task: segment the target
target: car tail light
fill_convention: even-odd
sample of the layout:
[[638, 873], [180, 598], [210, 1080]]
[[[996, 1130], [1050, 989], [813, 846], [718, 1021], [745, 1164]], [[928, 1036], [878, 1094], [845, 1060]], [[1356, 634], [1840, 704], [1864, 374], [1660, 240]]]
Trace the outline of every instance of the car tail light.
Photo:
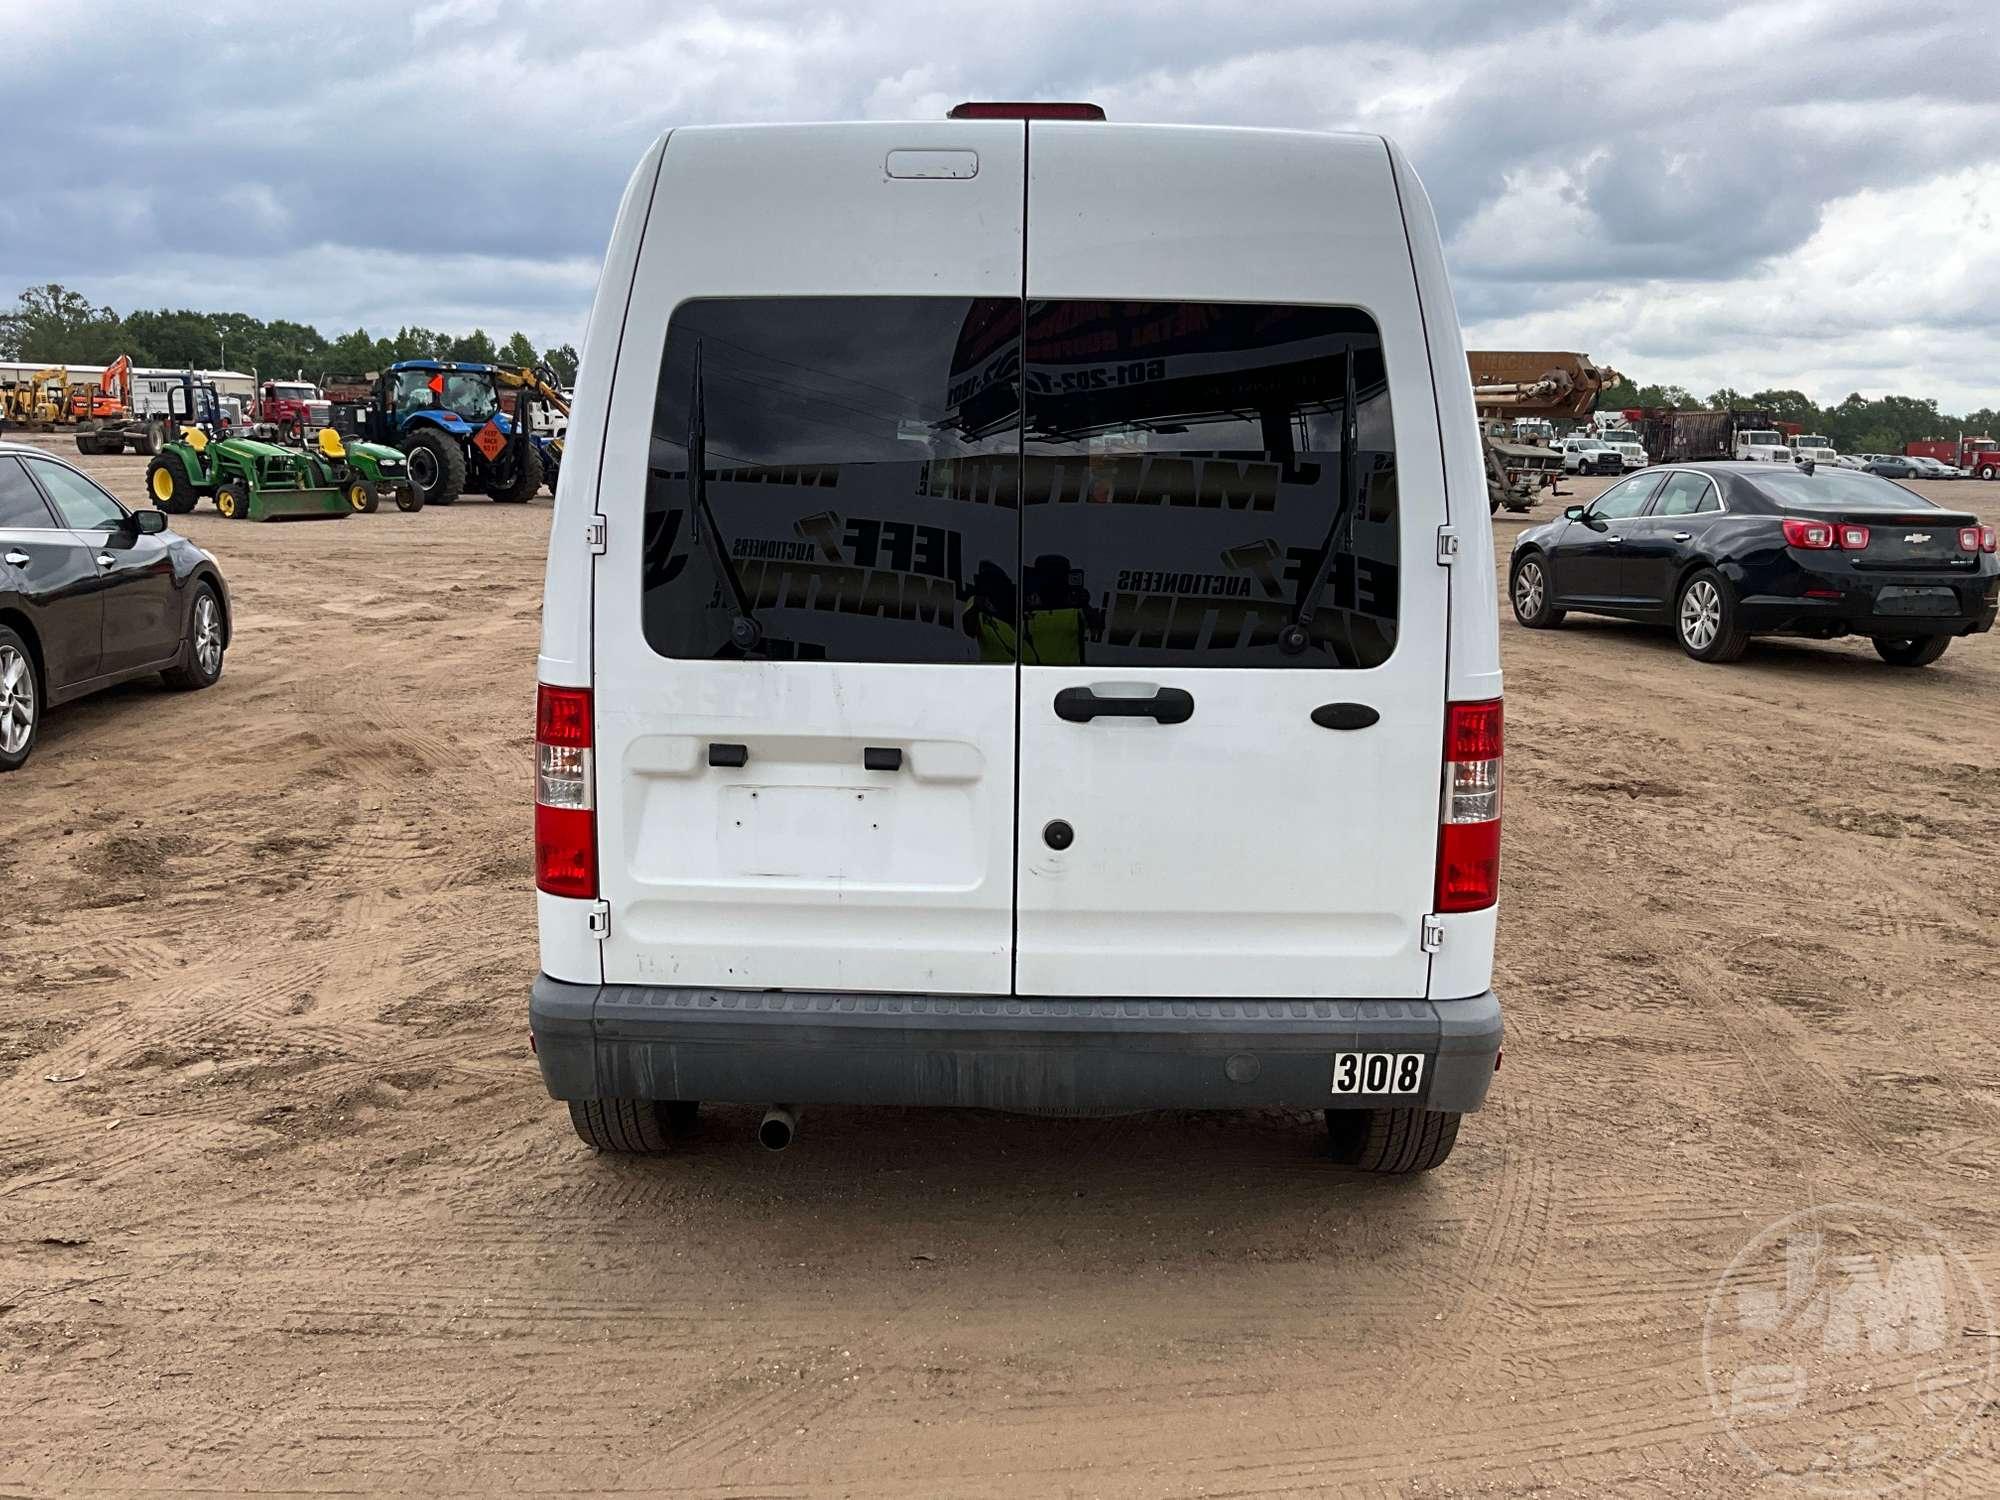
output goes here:
[[1848, 550], [1865, 550], [1869, 544], [1870, 530], [1867, 526], [1847, 523], [1842, 523], [1838, 528], [1838, 547]]
[[1834, 528], [1828, 523], [1788, 517], [1782, 521], [1784, 535], [1788, 546], [1809, 550], [1825, 550], [1835, 547]]
[[1436, 877], [1436, 907], [1439, 912], [1466, 912], [1496, 904], [1500, 852], [1503, 721], [1502, 699], [1447, 704], [1443, 803]]
[[538, 684], [536, 719], [535, 824], [535, 863], [537, 888], [552, 895], [595, 900], [599, 891], [595, 832], [592, 699], [590, 691]]
[[1959, 550], [1976, 553], [1981, 552], [1991, 553], [1996, 551], [1996, 532], [1993, 526], [1978, 525], [1961, 528], [1958, 533]]
[[2000, 533], [1993, 525], [1982, 525], [1980, 529], [1981, 544], [1980, 549], [1983, 553], [1993, 554], [2000, 549]]
[[990, 101], [966, 101], [948, 111], [948, 119], [1031, 119], [1103, 121], [1106, 117], [1102, 107], [1093, 103], [1052, 101], [1036, 102]]

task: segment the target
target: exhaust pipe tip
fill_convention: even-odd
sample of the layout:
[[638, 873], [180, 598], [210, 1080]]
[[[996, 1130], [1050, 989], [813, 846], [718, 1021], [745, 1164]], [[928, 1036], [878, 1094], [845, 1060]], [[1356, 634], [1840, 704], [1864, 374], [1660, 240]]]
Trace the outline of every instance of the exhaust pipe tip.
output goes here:
[[798, 1113], [792, 1105], [772, 1105], [765, 1113], [757, 1129], [757, 1142], [768, 1151], [777, 1152], [785, 1150], [792, 1142], [798, 1130]]

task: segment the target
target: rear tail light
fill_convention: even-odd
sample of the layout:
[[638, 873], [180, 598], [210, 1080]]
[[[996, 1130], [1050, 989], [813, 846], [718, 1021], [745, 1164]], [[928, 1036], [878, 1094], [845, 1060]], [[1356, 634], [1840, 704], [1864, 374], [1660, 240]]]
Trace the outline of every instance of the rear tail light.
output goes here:
[[1958, 544], [1961, 551], [1992, 553], [1996, 551], [1996, 529], [1985, 524], [1961, 528], [1958, 533]]
[[1870, 530], [1867, 526], [1843, 523], [1838, 528], [1838, 545], [1844, 550], [1865, 550], [1869, 544]]
[[564, 897], [595, 899], [599, 891], [594, 806], [593, 721], [591, 691], [538, 684], [536, 720], [535, 833], [536, 884], [541, 891]]
[[1436, 877], [1436, 909], [1442, 913], [1478, 910], [1496, 903], [1500, 852], [1503, 722], [1502, 700], [1447, 704], [1443, 803]]
[[1788, 546], [1809, 550], [1825, 550], [1835, 547], [1835, 530], [1829, 523], [1788, 517], [1782, 521], [1784, 535]]

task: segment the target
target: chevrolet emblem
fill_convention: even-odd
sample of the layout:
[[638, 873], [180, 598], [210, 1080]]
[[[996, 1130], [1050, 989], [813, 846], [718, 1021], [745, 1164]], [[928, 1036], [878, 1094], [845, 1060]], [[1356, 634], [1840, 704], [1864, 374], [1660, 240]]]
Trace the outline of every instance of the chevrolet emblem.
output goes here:
[[1929, 533], [1919, 532], [1913, 532], [1905, 535], [1903, 539], [1907, 544], [1921, 544], [1929, 541], [1931, 537]]

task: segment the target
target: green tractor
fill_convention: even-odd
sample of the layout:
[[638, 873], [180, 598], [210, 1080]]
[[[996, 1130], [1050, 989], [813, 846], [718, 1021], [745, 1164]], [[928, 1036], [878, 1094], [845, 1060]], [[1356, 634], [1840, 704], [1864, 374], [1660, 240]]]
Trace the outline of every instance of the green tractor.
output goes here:
[[325, 479], [339, 491], [355, 512], [374, 513], [384, 493], [391, 495], [398, 509], [409, 513], [423, 509], [424, 498], [412, 480], [404, 453], [393, 447], [343, 437], [329, 425], [320, 429], [316, 440], [319, 453], [311, 456]]
[[183, 374], [180, 385], [169, 391], [169, 421], [181, 433], [152, 459], [146, 481], [156, 508], [173, 515], [190, 513], [202, 496], [212, 496], [218, 512], [227, 519], [263, 520], [297, 516], [344, 516], [357, 507], [334, 481], [330, 463], [310, 453], [250, 439], [217, 437], [221, 429], [219, 398], [213, 385]]

